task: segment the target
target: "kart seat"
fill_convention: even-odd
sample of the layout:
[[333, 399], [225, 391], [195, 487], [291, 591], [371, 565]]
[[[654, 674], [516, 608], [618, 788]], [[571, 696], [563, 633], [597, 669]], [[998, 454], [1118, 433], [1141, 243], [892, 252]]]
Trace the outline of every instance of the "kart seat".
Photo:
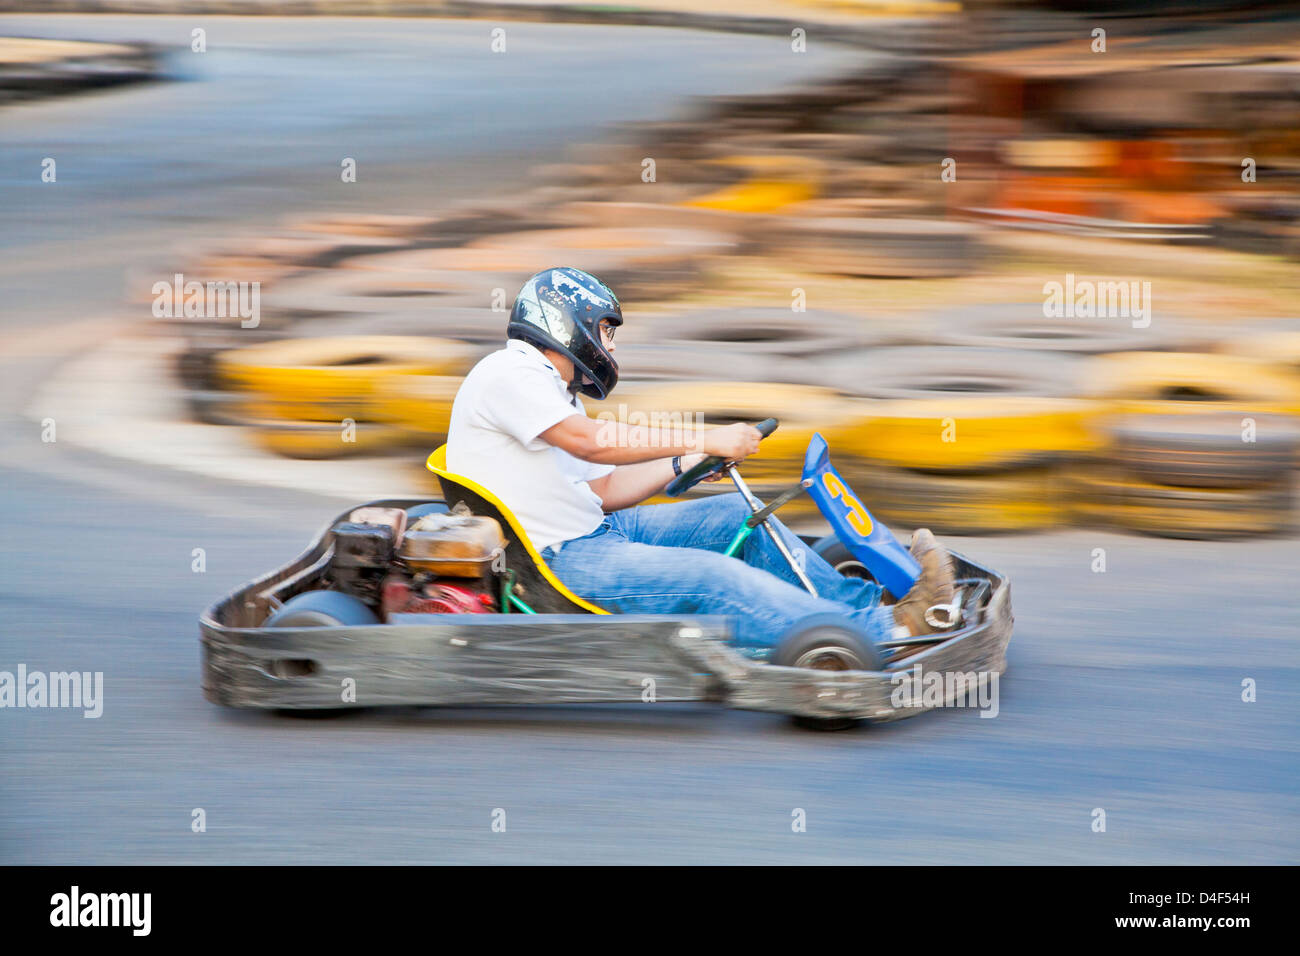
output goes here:
[[438, 477], [446, 504], [451, 507], [463, 502], [473, 515], [493, 517], [502, 525], [507, 541], [505, 554], [507, 567], [515, 573], [516, 591], [519, 597], [538, 613], [583, 613], [606, 614], [610, 612], [577, 596], [564, 585], [549, 567], [529, 539], [515, 516], [492, 492], [470, 479], [448, 471], [446, 463], [446, 446], [442, 445], [429, 456], [426, 467]]

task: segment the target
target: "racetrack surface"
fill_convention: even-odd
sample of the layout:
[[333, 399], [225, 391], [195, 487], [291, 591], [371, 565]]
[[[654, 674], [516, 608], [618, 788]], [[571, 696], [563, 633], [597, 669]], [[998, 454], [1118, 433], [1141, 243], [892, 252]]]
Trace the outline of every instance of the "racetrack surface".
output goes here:
[[[197, 225], [213, 234], [310, 207], [327, 189], [284, 173], [273, 149], [220, 180], [222, 163], [185, 144], [139, 138], [191, 101], [198, 128], [231, 129], [257, 120], [222, 109], [221, 89], [242, 93], [284, 121], [320, 94], [301, 73], [288, 74], [278, 97], [252, 94], [279, 62], [257, 48], [296, 41], [302, 68], [328, 76], [335, 53], [319, 45], [321, 22], [215, 22], [244, 31], [232, 87], [220, 77], [63, 101], [47, 110], [6, 114], [1, 156], [6, 193], [1, 336], [48, 324], [49, 349], [2, 354], [4, 530], [0, 551], [0, 669], [104, 671], [104, 716], [91, 720], [72, 710], [0, 710], [0, 863], [770, 862], [949, 863], [1295, 863], [1300, 856], [1296, 804], [1300, 607], [1292, 580], [1300, 552], [1294, 538], [1225, 543], [1165, 541], [1085, 531], [949, 542], [1011, 577], [1017, 624], [995, 719], [957, 709], [830, 736], [797, 730], [780, 717], [697, 705], [365, 711], [325, 720], [228, 711], [204, 701], [200, 689], [197, 613], [227, 590], [296, 556], [338, 506], [334, 501], [144, 469], [40, 440], [40, 426], [19, 416], [33, 384], [78, 348], [54, 327], [93, 318], [99, 301], [118, 311], [121, 272]], [[759, 38], [522, 25], [553, 44], [557, 63], [596, 45], [612, 67], [585, 120], [592, 138], [640, 96], [644, 115], [665, 113], [685, 95], [784, 82]], [[413, 190], [422, 177], [408, 165], [440, 142], [457, 142], [455, 195], [490, 194], [502, 168], [557, 161], [568, 135], [538, 127], [529, 149], [484, 172], [475, 155], [489, 144], [464, 126], [490, 116], [505, 130], [550, 97], [572, 96], [579, 74], [533, 68], [517, 75], [555, 77], [521, 101], [515, 83], [477, 84], [445, 123], [449, 137], [418, 130], [393, 175]], [[378, 84], [373, 60], [414, 55], [422, 36], [484, 38], [489, 24], [407, 21], [350, 27], [358, 75]], [[55, 18], [60, 34], [109, 39], [167, 28], [167, 22]], [[360, 101], [346, 118], [302, 116], [291, 136], [325, 144], [342, 129], [375, 132]], [[9, 187], [36, 177], [50, 143], [61, 157], [58, 201]], [[450, 42], [439, 62], [454, 80], [477, 54]], [[384, 212], [408, 197], [393, 184], [373, 194]], [[73, 172], [81, 161], [99, 171], [80, 187]], [[1092, 832], [1093, 808], [1106, 810], [1107, 832]], [[1244, 678], [1257, 682], [1257, 702], [1240, 700]], [[206, 811], [207, 832], [191, 832], [193, 809]], [[807, 833], [791, 832], [794, 809], [806, 811]], [[1094, 548], [1105, 548], [1107, 572], [1093, 573]], [[506, 832], [492, 832], [493, 809], [506, 810]], [[192, 571], [193, 548], [205, 549], [206, 572]], [[432, 204], [442, 193], [427, 183], [419, 196]]]

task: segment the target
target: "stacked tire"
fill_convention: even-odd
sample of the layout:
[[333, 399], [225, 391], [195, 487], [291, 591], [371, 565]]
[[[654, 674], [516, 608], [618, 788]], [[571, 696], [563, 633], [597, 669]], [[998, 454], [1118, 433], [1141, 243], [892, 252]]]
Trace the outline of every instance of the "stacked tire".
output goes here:
[[978, 533], [1037, 530], [1065, 521], [1063, 468], [1096, 449], [1097, 441], [1092, 429], [1093, 405], [1071, 397], [1081, 376], [1083, 360], [1066, 356], [998, 349], [902, 347], [847, 354], [825, 364], [826, 383], [857, 397], [847, 420], [828, 434], [839, 467], [884, 520], [906, 526], [927, 525], [941, 533]]
[[[227, 387], [243, 396], [243, 423], [251, 426], [255, 439], [266, 449], [295, 458], [334, 458], [394, 449], [426, 434], [412, 428], [414, 413], [408, 412], [410, 392], [404, 391], [402, 379], [460, 377], [475, 355], [473, 348], [455, 340], [392, 336], [357, 336], [353, 337], [282, 340], [223, 353], [218, 359], [219, 374]], [[437, 392], [442, 403], [431, 402], [419, 412], [423, 420], [432, 424], [449, 416], [450, 399], [445, 388]]]
[[1283, 416], [1225, 413], [1144, 415], [1121, 418], [1108, 424], [1109, 442], [1100, 465], [1074, 475], [1074, 509], [1078, 523], [1107, 526], [1165, 537], [1215, 539], [1283, 532], [1291, 529], [1293, 510], [1293, 472], [1300, 449], [1300, 427]]

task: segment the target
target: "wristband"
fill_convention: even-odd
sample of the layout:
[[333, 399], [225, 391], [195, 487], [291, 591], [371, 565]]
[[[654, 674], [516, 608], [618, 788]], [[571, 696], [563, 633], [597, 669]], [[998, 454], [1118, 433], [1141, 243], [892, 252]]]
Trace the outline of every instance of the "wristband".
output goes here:
[[674, 456], [672, 459], [672, 465], [675, 476], [680, 476], [682, 473], [681, 460], [681, 456]]

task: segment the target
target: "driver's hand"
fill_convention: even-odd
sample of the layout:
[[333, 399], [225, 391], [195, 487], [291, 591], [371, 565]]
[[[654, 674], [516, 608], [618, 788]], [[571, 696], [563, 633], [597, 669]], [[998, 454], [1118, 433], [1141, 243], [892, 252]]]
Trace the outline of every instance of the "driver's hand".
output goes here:
[[736, 423], [731, 425], [715, 428], [703, 433], [702, 437], [704, 454], [708, 456], [718, 456], [736, 464], [748, 456], [757, 453], [761, 436], [757, 429], [746, 423]]

